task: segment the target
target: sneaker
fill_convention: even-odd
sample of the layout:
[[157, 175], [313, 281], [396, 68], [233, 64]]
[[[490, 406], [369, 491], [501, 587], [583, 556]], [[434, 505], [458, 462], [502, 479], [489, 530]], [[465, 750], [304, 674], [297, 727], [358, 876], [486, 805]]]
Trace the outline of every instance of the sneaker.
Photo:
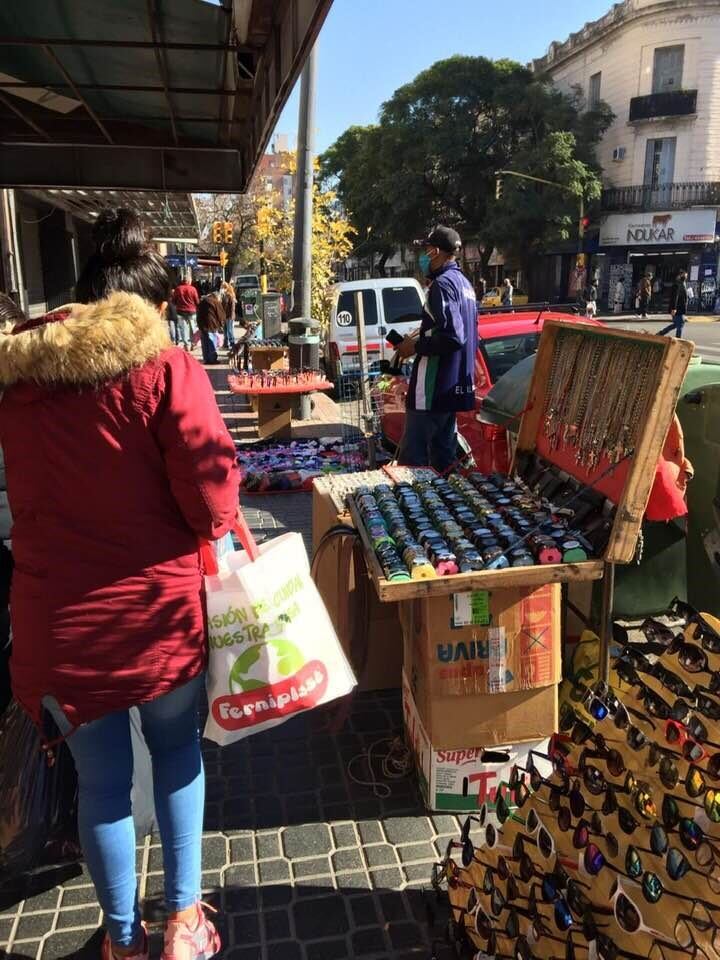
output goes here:
[[[149, 960], [149, 943], [144, 922], [142, 928], [142, 947], [138, 952], [128, 955], [124, 954], [122, 960]], [[106, 934], [101, 947], [101, 960], [117, 960], [118, 955], [113, 952], [111, 942], [108, 934]]]
[[161, 960], [209, 960], [218, 953], [221, 947], [220, 937], [214, 925], [205, 915], [203, 908], [216, 912], [212, 907], [203, 903], [197, 903], [197, 925], [192, 929], [187, 921], [168, 921], [165, 933], [163, 951], [161, 955]]

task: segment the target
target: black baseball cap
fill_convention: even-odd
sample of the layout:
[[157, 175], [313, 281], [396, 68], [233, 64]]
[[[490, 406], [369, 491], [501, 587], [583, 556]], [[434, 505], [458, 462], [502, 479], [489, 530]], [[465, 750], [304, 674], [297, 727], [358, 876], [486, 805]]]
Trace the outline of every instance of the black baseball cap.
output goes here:
[[433, 227], [426, 238], [414, 241], [414, 245], [419, 247], [430, 246], [434, 246], [447, 253], [454, 254], [459, 250], [462, 244], [460, 236], [456, 230], [446, 226], [440, 225]]

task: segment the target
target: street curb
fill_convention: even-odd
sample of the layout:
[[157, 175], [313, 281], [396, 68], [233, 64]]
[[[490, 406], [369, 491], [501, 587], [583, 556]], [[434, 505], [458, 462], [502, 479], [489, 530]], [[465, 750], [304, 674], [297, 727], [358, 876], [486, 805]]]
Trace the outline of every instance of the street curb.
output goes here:
[[[670, 319], [669, 314], [653, 315], [643, 318], [636, 314], [611, 314], [607, 315], [597, 314], [595, 318], [605, 323], [639, 323], [643, 322], [656, 323], [669, 323]], [[720, 322], [720, 316], [712, 314], [705, 315], [689, 316], [685, 319], [687, 323], [706, 324]]]

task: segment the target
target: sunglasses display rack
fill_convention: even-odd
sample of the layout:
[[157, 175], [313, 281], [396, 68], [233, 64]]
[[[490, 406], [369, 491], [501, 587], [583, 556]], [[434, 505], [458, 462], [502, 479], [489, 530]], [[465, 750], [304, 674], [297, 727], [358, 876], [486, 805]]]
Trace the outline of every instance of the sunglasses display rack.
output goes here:
[[465, 821], [460, 837], [449, 844], [444, 860], [433, 869], [433, 886], [448, 891], [453, 917], [450, 931], [458, 945], [467, 944], [468, 956], [610, 960], [677, 960], [682, 957], [715, 960], [720, 956], [720, 635], [712, 622], [677, 600], [670, 609], [686, 626], [673, 628], [657, 620], [646, 620], [640, 629], [644, 640], [630, 644], [620, 631], [609, 685], [575, 676], [560, 715], [560, 731], [551, 739], [547, 754], [529, 755], [525, 768], [514, 767], [507, 782], [499, 785], [493, 809], [484, 806]]

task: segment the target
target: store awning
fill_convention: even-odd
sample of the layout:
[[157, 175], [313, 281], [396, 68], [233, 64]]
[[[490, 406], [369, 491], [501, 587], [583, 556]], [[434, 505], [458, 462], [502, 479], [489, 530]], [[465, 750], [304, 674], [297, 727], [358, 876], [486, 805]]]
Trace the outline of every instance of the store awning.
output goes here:
[[49, 204], [60, 208], [87, 222], [93, 223], [100, 211], [109, 205], [134, 209], [140, 216], [152, 240], [179, 243], [197, 243], [199, 234], [195, 208], [192, 196], [188, 194], [113, 190], [109, 191], [52, 188], [47, 190], [32, 189], [27, 192]]
[[45, 0], [0, 3], [0, 185], [65, 189], [106, 189], [196, 192], [209, 191], [244, 191], [333, 0], [292, 0], [282, 4], [269, 0], [78, 0], [50, 3]]

